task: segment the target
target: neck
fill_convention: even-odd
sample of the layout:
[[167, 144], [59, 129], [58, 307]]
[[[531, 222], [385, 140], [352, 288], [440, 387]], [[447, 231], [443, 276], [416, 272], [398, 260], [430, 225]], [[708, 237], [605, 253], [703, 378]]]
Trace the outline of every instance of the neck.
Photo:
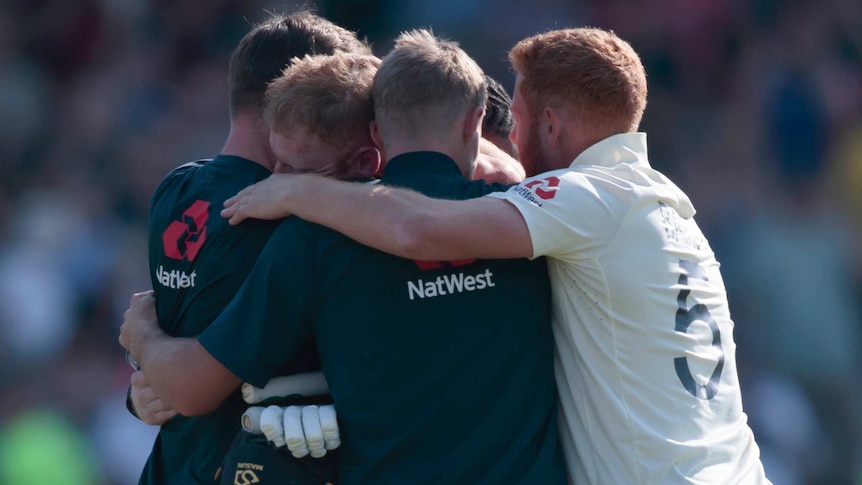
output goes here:
[[229, 155], [241, 157], [257, 163], [272, 172], [276, 163], [276, 159], [270, 148], [269, 141], [269, 131], [259, 113], [246, 112], [238, 113], [231, 121], [230, 131], [224, 146], [220, 153], [224, 155]]
[[468, 178], [472, 175], [475, 163], [475, 157], [471, 156], [468, 149], [462, 143], [448, 142], [437, 140], [429, 140], [411, 139], [407, 137], [396, 137], [392, 140], [387, 140], [388, 143], [384, 142], [387, 162], [399, 155], [407, 153], [425, 151], [441, 153], [453, 159], [463, 175]]
[[555, 168], [568, 168], [577, 157], [586, 150], [595, 144], [611, 135], [604, 133], [585, 133], [580, 130], [577, 130], [562, 137], [563, 145], [555, 164]]

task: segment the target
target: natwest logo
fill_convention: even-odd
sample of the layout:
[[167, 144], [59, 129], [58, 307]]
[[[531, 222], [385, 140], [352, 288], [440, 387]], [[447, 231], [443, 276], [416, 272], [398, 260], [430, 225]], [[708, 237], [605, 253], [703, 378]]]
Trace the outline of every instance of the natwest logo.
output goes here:
[[528, 188], [534, 191], [536, 195], [542, 199], [547, 200], [554, 198], [556, 194], [560, 181], [559, 177], [551, 176], [543, 179], [533, 180], [524, 184], [524, 187]]
[[209, 202], [198, 200], [183, 212], [181, 221], [173, 221], [163, 233], [162, 237], [165, 255], [170, 258], [180, 260], [184, 259], [190, 262], [194, 260], [206, 239], [206, 224], [208, 217]]

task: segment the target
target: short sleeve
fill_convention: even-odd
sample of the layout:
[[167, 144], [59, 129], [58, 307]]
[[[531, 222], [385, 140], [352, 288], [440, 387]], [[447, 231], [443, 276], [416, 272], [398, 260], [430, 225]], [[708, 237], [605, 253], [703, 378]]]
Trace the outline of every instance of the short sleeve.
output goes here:
[[314, 299], [314, 267], [312, 245], [308, 231], [301, 231], [304, 221], [292, 218], [281, 223], [265, 246], [253, 269], [235, 297], [221, 314], [199, 337], [199, 341], [210, 354], [241, 379], [260, 388], [293, 358], [311, 334], [313, 317], [311, 313]]
[[542, 174], [528, 179], [504, 192], [491, 193], [486, 196], [506, 200], [517, 208], [527, 224], [533, 246], [533, 258], [547, 256], [562, 259], [577, 259], [593, 257], [616, 229], [617, 224], [612, 216], [613, 212], [612, 201], [600, 196], [600, 191], [587, 176], [570, 170], [562, 170]]

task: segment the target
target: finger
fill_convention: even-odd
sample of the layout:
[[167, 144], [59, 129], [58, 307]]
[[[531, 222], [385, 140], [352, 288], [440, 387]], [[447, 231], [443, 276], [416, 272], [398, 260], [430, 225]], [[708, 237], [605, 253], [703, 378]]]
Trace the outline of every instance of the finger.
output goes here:
[[273, 405], [266, 408], [261, 414], [260, 429], [270, 442], [271, 440], [277, 448], [285, 445], [283, 422], [283, 408]]
[[178, 414], [177, 411], [171, 410], [160, 411], [156, 413], [153, 417], [154, 422], [160, 426], [168, 421]]
[[146, 407], [147, 413], [155, 419], [156, 419], [160, 416], [164, 416], [176, 414], [176, 412], [162, 401], [157, 398], [148, 403]]
[[321, 426], [318, 406], [314, 405], [311, 405], [302, 407], [302, 424], [305, 437], [306, 445], [312, 457], [317, 458], [324, 456], [326, 452], [322, 429]]
[[223, 202], [223, 206], [226, 210], [230, 208], [235, 204], [238, 199], [239, 201], [239, 195], [237, 194], [227, 199]]
[[150, 302], [150, 301], [154, 301], [154, 294], [152, 290], [147, 290], [149, 291], [135, 293], [132, 297], [132, 301], [130, 307], [130, 309], [136, 305], [146, 304]]
[[253, 404], [258, 402], [261, 400], [256, 400], [257, 389], [252, 385], [248, 383], [244, 382], [241, 386], [241, 392], [243, 399], [246, 403]]
[[142, 371], [138, 370], [133, 373], [130, 378], [130, 382], [133, 387], [142, 388], [149, 387], [148, 381], [147, 381], [146, 377]]
[[131, 344], [129, 334], [129, 332], [125, 332], [121, 330], [118, 340], [121, 346], [127, 352], [131, 352]]
[[237, 225], [247, 218], [244, 210], [246, 206], [243, 202], [243, 204], [237, 205], [234, 213], [228, 221], [230, 225]]
[[319, 407], [319, 413], [320, 421], [325, 447], [328, 450], [336, 449], [340, 444], [340, 435], [337, 422], [337, 418], [335, 409], [333, 405], [325, 405]]
[[224, 203], [225, 207], [232, 205], [239, 201], [252, 192], [257, 184], [253, 184], [244, 188], [228, 199]]
[[164, 407], [161, 402], [150, 402], [143, 404], [139, 401], [133, 401], [133, 404], [141, 421], [149, 425], [160, 425], [164, 422], [160, 420], [160, 413], [166, 413], [172, 411]]
[[235, 213], [235, 206], [230, 206], [221, 210], [220, 213], [221, 217], [225, 218], [226, 219], [230, 219]]
[[310, 453], [307, 447], [301, 419], [302, 419], [302, 410], [297, 406], [288, 406], [284, 411], [284, 418], [283, 423], [285, 435], [285, 439], [288, 448], [295, 458], [302, 458]]
[[261, 416], [265, 408], [261, 406], [254, 406], [249, 408], [242, 414], [241, 423], [242, 427], [246, 432], [254, 434], [262, 434], [260, 423]]

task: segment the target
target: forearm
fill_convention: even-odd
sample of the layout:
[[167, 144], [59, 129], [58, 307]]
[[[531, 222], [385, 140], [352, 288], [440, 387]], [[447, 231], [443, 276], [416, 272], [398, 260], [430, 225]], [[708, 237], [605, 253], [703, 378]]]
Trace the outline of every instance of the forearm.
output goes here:
[[[404, 257], [421, 258], [423, 248], [417, 247], [416, 240], [423, 236], [423, 232], [412, 222], [426, 220], [427, 208], [440, 202], [413, 191], [397, 190], [381, 185], [342, 182], [327, 178], [314, 176], [301, 176], [289, 180], [294, 182], [282, 201], [292, 213], [302, 218], [334, 229], [361, 243], [389, 253]], [[433, 225], [435, 221], [426, 221]]]
[[484, 179], [490, 182], [498, 182], [508, 184], [515, 184], [523, 181], [526, 176], [525, 170], [521, 162], [486, 138], [482, 138], [480, 142], [479, 151], [479, 157], [473, 179]]
[[206, 414], [215, 410], [239, 383], [239, 379], [222, 366], [194, 338], [174, 338], [162, 333], [149, 337], [138, 349], [138, 359], [142, 370], [156, 395], [169, 407], [186, 416]]

